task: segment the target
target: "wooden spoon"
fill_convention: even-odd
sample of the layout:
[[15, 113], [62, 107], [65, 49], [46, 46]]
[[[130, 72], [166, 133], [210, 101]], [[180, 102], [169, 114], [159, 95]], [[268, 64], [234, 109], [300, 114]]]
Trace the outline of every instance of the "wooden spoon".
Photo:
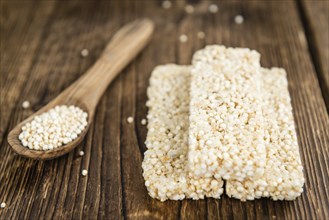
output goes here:
[[[154, 26], [153, 22], [148, 19], [140, 19], [126, 25], [115, 34], [104, 50], [100, 57], [92, 67], [81, 77], [45, 106], [15, 127], [8, 135], [8, 141], [13, 150], [20, 155], [30, 158], [41, 160], [45, 160], [55, 158], [63, 155], [73, 150], [83, 139], [87, 132], [92, 121], [95, 110], [99, 100], [109, 84], [138, 53], [143, 49], [150, 39], [153, 32]], [[52, 150], [32, 150], [23, 146], [17, 136], [21, 133], [21, 127], [28, 122], [30, 122], [35, 116], [47, 111], [58, 105], [75, 105], [88, 113], [88, 125], [80, 135], [73, 141], [67, 144]]]

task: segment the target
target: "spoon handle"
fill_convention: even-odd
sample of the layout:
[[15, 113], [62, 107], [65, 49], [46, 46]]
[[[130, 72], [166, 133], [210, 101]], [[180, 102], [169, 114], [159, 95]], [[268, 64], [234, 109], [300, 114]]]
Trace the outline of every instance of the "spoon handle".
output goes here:
[[115, 34], [107, 45], [100, 57], [92, 67], [80, 78], [67, 89], [70, 91], [68, 95], [73, 98], [78, 100], [85, 104], [91, 114], [93, 112], [100, 98], [105, 91], [107, 87], [111, 82], [138, 53], [143, 49], [150, 39], [153, 32], [154, 26], [153, 22], [148, 19], [139, 19], [124, 26]]

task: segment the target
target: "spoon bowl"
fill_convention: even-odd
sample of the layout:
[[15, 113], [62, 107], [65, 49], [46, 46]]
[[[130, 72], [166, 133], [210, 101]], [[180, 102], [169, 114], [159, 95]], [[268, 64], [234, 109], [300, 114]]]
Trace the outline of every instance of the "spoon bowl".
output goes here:
[[[107, 87], [112, 81], [123, 69], [146, 45], [150, 39], [154, 29], [154, 23], [148, 19], [139, 19], [124, 26], [115, 34], [105, 48], [100, 57], [90, 69], [75, 82], [45, 106], [29, 117], [17, 125], [8, 135], [7, 139], [9, 144], [16, 153], [25, 157], [40, 160], [46, 160], [55, 158], [63, 155], [73, 150], [84, 138], [92, 122], [95, 110], [99, 100], [105, 91]], [[87, 125], [79, 136], [71, 142], [60, 147], [50, 150], [35, 150], [24, 147], [18, 137], [22, 130], [22, 126], [27, 123], [32, 121], [36, 116], [48, 111], [58, 105], [73, 105], [80, 108], [89, 115]]]
[[[54, 100], [20, 123], [13, 129], [12, 129], [8, 135], [8, 142], [12, 148], [16, 153], [25, 157], [32, 158], [38, 160], [47, 160], [59, 157], [71, 151], [78, 145], [81, 143], [87, 133], [91, 123], [92, 123], [92, 119], [93, 115], [90, 114], [93, 112], [89, 112], [87, 107], [82, 103], [77, 100], [70, 100], [63, 102], [58, 101], [59, 97]], [[19, 134], [22, 132], [22, 128], [25, 124], [30, 122], [37, 116], [42, 114], [59, 105], [66, 105], [68, 106], [73, 105], [81, 109], [88, 114], [87, 125], [77, 138], [70, 142], [60, 147], [55, 148], [51, 150], [34, 150], [23, 146], [21, 142], [18, 138]]]

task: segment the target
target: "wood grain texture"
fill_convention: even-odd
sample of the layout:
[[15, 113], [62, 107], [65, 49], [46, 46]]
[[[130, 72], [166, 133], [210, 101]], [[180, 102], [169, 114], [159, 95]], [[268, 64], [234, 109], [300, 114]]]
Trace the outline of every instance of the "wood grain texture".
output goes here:
[[[317, 76], [310, 53], [298, 5], [295, 1], [236, 1], [232, 2], [224, 1], [219, 4], [219, 11], [216, 15], [208, 13], [207, 9], [210, 2], [194, 1], [195, 13], [188, 15], [184, 12], [185, 1], [174, 2], [172, 7], [166, 10], [161, 7], [161, 2], [148, 0], [128, 1], [107, 1], [25, 2], [19, 12], [15, 12], [18, 3], [7, 1], [1, 5], [1, 82], [1, 105], [1, 127], [3, 133], [0, 149], [0, 202], [7, 202], [6, 209], [0, 209], [0, 219], [159, 219], [329, 219], [328, 161], [329, 155], [329, 119]], [[194, 51], [206, 45], [215, 43], [230, 46], [250, 47], [259, 51], [262, 55], [262, 63], [265, 67], [278, 66], [286, 68], [301, 154], [306, 176], [305, 192], [295, 201], [282, 201], [276, 202], [266, 199], [247, 202], [243, 202], [223, 196], [220, 200], [208, 199], [200, 201], [169, 201], [162, 203], [149, 197], [143, 182], [141, 163], [145, 149], [146, 127], [139, 122], [146, 117], [146, 90], [150, 73], [156, 65], [170, 63], [188, 64]], [[5, 136], [16, 124], [55, 97], [89, 68], [95, 61], [110, 38], [122, 25], [139, 17], [150, 17], [156, 24], [155, 34], [149, 45], [115, 80], [107, 90], [99, 104], [92, 124], [86, 138], [76, 150], [60, 158], [49, 161], [33, 161], [15, 155], [4, 140]], [[240, 25], [233, 23], [236, 14], [242, 14], [246, 20]], [[24, 111], [19, 104], [24, 100], [30, 100], [32, 108]], [[84, 59], [79, 55], [82, 48], [88, 48], [91, 54]], [[181, 44], [178, 39], [180, 34], [187, 34], [189, 41]], [[30, 48], [29, 53], [19, 53], [24, 41]], [[198, 39], [196, 33], [201, 30], [206, 33], [205, 39]], [[127, 124], [128, 116], [134, 116], [135, 120], [133, 124]], [[81, 169], [88, 169], [89, 173], [85, 178], [81, 174]], [[86, 152], [84, 157], [79, 157], [78, 152], [82, 149]], [[4, 42], [11, 42], [11, 46], [3, 46]], [[34, 13], [34, 6], [38, 8], [39, 13]], [[7, 93], [14, 99], [7, 98]]]
[[[47, 25], [51, 18], [54, 7], [54, 2], [47, 3], [37, 2], [33, 5], [28, 2], [14, 2], [10, 3], [6, 1], [1, 1], [0, 4], [1, 9], [0, 18], [0, 34], [1, 32], [0, 45], [1, 50], [0, 59], [0, 93], [1, 97], [0, 102], [1, 109], [0, 128], [0, 143], [4, 141], [5, 133], [8, 129], [10, 119], [15, 109], [21, 107], [22, 100], [19, 100], [20, 91], [23, 89], [26, 81], [29, 77], [31, 67], [35, 61], [38, 52], [43, 45], [43, 40], [48, 30]], [[40, 13], [34, 14], [33, 10], [41, 11]]]
[[302, 0], [304, 1], [300, 1], [301, 13], [304, 19], [304, 24], [307, 35], [310, 50], [313, 62], [318, 75], [320, 84], [324, 98], [326, 103], [327, 109], [329, 112], [329, 21], [329, 1], [323, 0], [315, 0], [311, 1], [307, 0]]

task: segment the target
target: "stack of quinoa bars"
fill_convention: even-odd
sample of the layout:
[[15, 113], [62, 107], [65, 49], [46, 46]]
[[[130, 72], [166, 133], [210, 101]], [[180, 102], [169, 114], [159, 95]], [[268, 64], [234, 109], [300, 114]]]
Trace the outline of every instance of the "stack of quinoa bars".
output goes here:
[[265, 69], [260, 66], [260, 54], [253, 50], [242, 48], [227, 48], [223, 46], [213, 45], [198, 51], [194, 54], [191, 66], [184, 66], [169, 64], [156, 67], [152, 73], [148, 90], [148, 131], [146, 141], [147, 150], [142, 165], [145, 184], [151, 197], [161, 200], [202, 199], [206, 197], [220, 198], [224, 191], [225, 181], [225, 192], [228, 196], [245, 201], [268, 196], [274, 200], [293, 200], [303, 192], [304, 179], [302, 163], [300, 158], [285, 70], [280, 68]]

